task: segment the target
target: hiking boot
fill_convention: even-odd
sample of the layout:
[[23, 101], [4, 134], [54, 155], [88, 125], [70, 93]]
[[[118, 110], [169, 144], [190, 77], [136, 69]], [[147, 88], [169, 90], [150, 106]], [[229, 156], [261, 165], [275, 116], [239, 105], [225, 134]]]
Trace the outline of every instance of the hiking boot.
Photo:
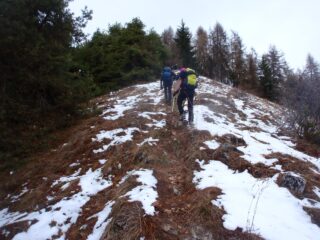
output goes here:
[[181, 113], [179, 120], [183, 122], [187, 122], [186, 115], [184, 112], [182, 115]]

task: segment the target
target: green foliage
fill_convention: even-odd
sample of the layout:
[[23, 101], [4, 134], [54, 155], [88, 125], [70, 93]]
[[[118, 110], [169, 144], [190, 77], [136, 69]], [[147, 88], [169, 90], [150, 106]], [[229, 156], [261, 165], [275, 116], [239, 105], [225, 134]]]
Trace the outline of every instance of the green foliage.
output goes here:
[[52, 129], [66, 125], [70, 120], [72, 115], [77, 114], [79, 102], [84, 101], [92, 95], [86, 88], [95, 89], [94, 83], [89, 75], [76, 73], [77, 67], [73, 60], [72, 51], [72, 45], [81, 42], [85, 37], [81, 29], [91, 17], [91, 12], [85, 9], [82, 17], [74, 18], [67, 8], [69, 0], [12, 0], [0, 2], [0, 51], [0, 71], [1, 75], [0, 96], [1, 111], [0, 116], [0, 164], [4, 158], [8, 162], [14, 155], [19, 156], [39, 145], [39, 139], [47, 134]]
[[193, 49], [191, 45], [191, 41], [192, 35], [188, 28], [182, 20], [181, 25], [177, 30], [176, 33], [176, 37], [174, 38], [176, 45], [179, 50], [179, 54], [181, 58], [183, 66], [188, 67], [194, 68], [195, 64], [195, 61], [193, 57], [193, 53], [192, 51]]
[[144, 25], [139, 19], [135, 18], [124, 27], [119, 24], [110, 25], [107, 32], [96, 31], [91, 40], [77, 49], [77, 60], [83, 64], [92, 75], [95, 83], [104, 90], [114, 90], [131, 84], [138, 81], [149, 81], [154, 80], [158, 76], [166, 57], [166, 53], [161, 41], [160, 36], [155, 32], [151, 30], [148, 34], [144, 30]]
[[273, 45], [267, 54], [263, 55], [260, 64], [260, 83], [263, 93], [264, 97], [268, 98], [270, 100], [274, 101], [278, 101], [280, 96], [281, 88], [285, 78], [286, 65], [281, 55]]
[[274, 83], [272, 79], [271, 71], [270, 66], [267, 55], [263, 55], [261, 61], [259, 65], [260, 76], [259, 77], [261, 86], [263, 91], [264, 97], [271, 99], [273, 98], [274, 93], [273, 88], [274, 90]]

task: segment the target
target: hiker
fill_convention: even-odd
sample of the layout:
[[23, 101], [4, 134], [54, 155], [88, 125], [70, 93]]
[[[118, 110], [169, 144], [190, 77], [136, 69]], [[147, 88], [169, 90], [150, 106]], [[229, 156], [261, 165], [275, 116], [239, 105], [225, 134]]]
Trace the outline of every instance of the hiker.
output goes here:
[[178, 80], [179, 79], [179, 75], [180, 71], [178, 68], [177, 64], [174, 64], [171, 68], [174, 75], [174, 81]]
[[185, 114], [183, 108], [183, 104], [184, 100], [188, 100], [188, 118], [189, 124], [192, 124], [194, 119], [193, 110], [193, 103], [195, 91], [195, 89], [197, 86], [197, 78], [196, 74], [194, 70], [190, 68], [181, 68], [180, 71], [179, 80], [181, 80], [181, 83], [179, 89], [174, 92], [174, 97], [176, 94], [180, 94], [178, 96], [177, 103], [181, 121], [185, 121]]
[[172, 90], [171, 92], [173, 81], [174, 75], [170, 67], [164, 67], [164, 68], [161, 75], [160, 85], [160, 89], [163, 89], [164, 87], [165, 96], [165, 100], [167, 104], [171, 104], [172, 94]]

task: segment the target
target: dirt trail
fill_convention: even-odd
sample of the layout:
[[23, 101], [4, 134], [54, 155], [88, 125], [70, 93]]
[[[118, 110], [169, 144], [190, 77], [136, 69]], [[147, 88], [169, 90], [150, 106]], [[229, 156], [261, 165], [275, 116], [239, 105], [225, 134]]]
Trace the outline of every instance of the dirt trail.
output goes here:
[[246, 239], [259, 239], [256, 236], [242, 233], [239, 231], [229, 231], [223, 228], [222, 221], [223, 210], [212, 207], [211, 200], [216, 198], [222, 192], [217, 188], [211, 188], [201, 191], [196, 190], [193, 181], [193, 171], [200, 169], [194, 159], [200, 159], [209, 160], [211, 155], [203, 151], [199, 150], [203, 142], [211, 138], [207, 132], [201, 132], [188, 127], [180, 126], [177, 123], [177, 116], [170, 114], [167, 118], [167, 129], [171, 136], [167, 136], [167, 142], [159, 149], [166, 149], [166, 156], [167, 160], [165, 164], [153, 166], [155, 170], [155, 175], [159, 181], [158, 186], [159, 198], [156, 204], [156, 208], [158, 212], [157, 216], [151, 220], [157, 228], [146, 236], [147, 239]]

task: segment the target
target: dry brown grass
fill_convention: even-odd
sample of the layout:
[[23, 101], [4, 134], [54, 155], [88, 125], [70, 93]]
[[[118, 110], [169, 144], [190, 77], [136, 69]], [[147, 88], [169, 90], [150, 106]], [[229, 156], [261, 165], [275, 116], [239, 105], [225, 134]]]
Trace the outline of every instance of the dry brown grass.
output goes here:
[[310, 216], [313, 223], [320, 227], [320, 209], [316, 208], [310, 208], [304, 207], [304, 209], [309, 215]]
[[299, 151], [303, 152], [311, 156], [318, 158], [320, 158], [320, 146], [306, 141], [302, 139], [297, 139], [296, 145], [296, 149]]
[[119, 200], [113, 207], [112, 214], [112, 219], [103, 235], [102, 239], [109, 240], [125, 240], [138, 239], [141, 235], [143, 231], [143, 222], [142, 220], [144, 213], [139, 203], [129, 203], [123, 200]]
[[[110, 216], [111, 220], [101, 239], [138, 239], [144, 235], [147, 239], [248, 239], [256, 240], [261, 238], [253, 234], [247, 233], [242, 229], [228, 230], [223, 227], [223, 220], [224, 210], [212, 204], [212, 201], [222, 194], [219, 188], [209, 188], [202, 190], [197, 190], [192, 182], [194, 171], [200, 171], [199, 164], [194, 160], [217, 160], [222, 162], [232, 169], [241, 172], [246, 170], [256, 178], [263, 178], [270, 177], [279, 172], [261, 164], [253, 165], [241, 157], [243, 153], [236, 148], [247, 144], [243, 140], [230, 134], [214, 138], [222, 144], [217, 150], [208, 149], [202, 142], [213, 139], [208, 131], [197, 131], [178, 124], [178, 113], [172, 113], [170, 108], [166, 106], [167, 116], [152, 116], [158, 120], [165, 118], [167, 123], [166, 128], [158, 129], [151, 129], [145, 126], [151, 121], [145, 118], [137, 117], [137, 109], [126, 111], [126, 117], [115, 121], [105, 121], [98, 117], [87, 120], [63, 133], [62, 140], [54, 151], [40, 155], [22, 170], [16, 173], [14, 178], [0, 177], [3, 181], [0, 185], [0, 197], [10, 193], [19, 193], [22, 184], [28, 179], [28, 188], [34, 190], [22, 197], [20, 201], [14, 204], [4, 201], [0, 204], [1, 208], [9, 206], [13, 210], [20, 211], [34, 211], [36, 204], [40, 208], [45, 207], [71, 194], [71, 191], [79, 192], [78, 180], [72, 182], [69, 188], [64, 191], [60, 189], [60, 184], [51, 189], [52, 181], [62, 176], [68, 176], [75, 172], [78, 167], [74, 168], [68, 166], [78, 160], [83, 174], [90, 168], [94, 169], [102, 167], [102, 172], [105, 178], [113, 174], [113, 185], [94, 196], [86, 203], [76, 223], [72, 225], [67, 234], [67, 239], [85, 239], [91, 233], [96, 222], [97, 218], [88, 218], [101, 211], [107, 202], [115, 201]], [[146, 216], [139, 202], [128, 202], [124, 195], [139, 184], [134, 176], [129, 177], [124, 183], [118, 185], [119, 181], [131, 170], [140, 168], [153, 169], [155, 177], [158, 181], [157, 188], [159, 197], [154, 205], [157, 212], [156, 216]], [[95, 154], [91, 151], [109, 142], [107, 139], [100, 143], [90, 140], [100, 131], [129, 127], [137, 127], [143, 130], [148, 130], [148, 133], [138, 132], [134, 134], [133, 141], [112, 147], [106, 152]], [[278, 159], [284, 170], [297, 171], [307, 179], [307, 185], [303, 197], [315, 198], [312, 188], [319, 185], [320, 179], [310, 169], [310, 164], [283, 155], [276, 154], [267, 156]], [[217, 114], [222, 113], [234, 120], [234, 115], [230, 109], [236, 109], [232, 100], [217, 96], [226, 106], [209, 105]], [[162, 106], [150, 106], [146, 100], [138, 106], [138, 111], [159, 111]], [[27, 222], [23, 222], [8, 226], [12, 233], [27, 229]], [[152, 137], [159, 140], [156, 146], [144, 145], [140, 147], [136, 143], [140, 143], [147, 137]], [[319, 222], [319, 213], [311, 209], [307, 209], [314, 222]], [[119, 93], [119, 97], [125, 97], [130, 95], [133, 88], [127, 88]], [[56, 191], [54, 202], [48, 202], [45, 197]], [[106, 98], [100, 98], [95, 101], [101, 105], [107, 104]], [[243, 98], [241, 91], [233, 90], [231, 94]], [[103, 167], [99, 164], [98, 159], [109, 159]], [[269, 121], [269, 117], [261, 117], [265, 122]], [[201, 98], [211, 96], [201, 96], [200, 102], [208, 103]], [[63, 142], [69, 143], [62, 147]], [[47, 182], [41, 179], [47, 177]], [[206, 147], [205, 151], [199, 148]], [[239, 112], [240, 116], [246, 117]]]

